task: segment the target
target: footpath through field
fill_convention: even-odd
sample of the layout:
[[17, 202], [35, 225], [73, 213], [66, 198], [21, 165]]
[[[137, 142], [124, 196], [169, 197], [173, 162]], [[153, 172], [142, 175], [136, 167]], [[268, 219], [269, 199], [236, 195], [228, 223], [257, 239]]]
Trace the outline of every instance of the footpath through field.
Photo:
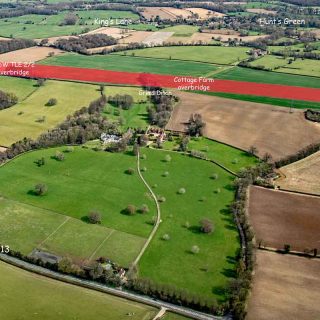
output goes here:
[[176, 88], [182, 90], [192, 91], [197, 90], [204, 91], [229, 93], [287, 99], [308, 101], [315, 102], [320, 102], [320, 89], [271, 84], [248, 82], [229, 80], [215, 80], [202, 77], [198, 78], [181, 76], [163, 75], [143, 73], [124, 72], [95, 69], [58, 66], [34, 65], [25, 65], [10, 63], [0, 63], [0, 75], [25, 77], [30, 78], [40, 78], [79, 81], [87, 82], [128, 85], [141, 86], [148, 86], [170, 88]]

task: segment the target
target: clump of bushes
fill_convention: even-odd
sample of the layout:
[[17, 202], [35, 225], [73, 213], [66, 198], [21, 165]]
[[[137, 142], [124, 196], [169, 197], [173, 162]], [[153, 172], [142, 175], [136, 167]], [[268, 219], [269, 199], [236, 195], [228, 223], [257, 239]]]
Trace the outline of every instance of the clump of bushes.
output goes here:
[[46, 106], [55, 106], [58, 102], [56, 98], [50, 98], [46, 104]]
[[166, 155], [165, 158], [165, 162], [171, 162], [172, 159], [170, 155]]
[[166, 241], [170, 240], [170, 238], [169, 234], [164, 234], [162, 237], [162, 239]]
[[185, 194], [186, 193], [186, 189], [185, 188], [181, 188], [178, 190], [178, 194]]
[[193, 245], [195, 246], [192, 246], [191, 251], [191, 253], [196, 254], [198, 254], [200, 250], [200, 249], [197, 245]]
[[135, 171], [133, 168], [129, 168], [124, 172], [129, 175], [133, 175]]
[[148, 205], [144, 204], [143, 204], [139, 210], [140, 212], [144, 214], [149, 212], [150, 211]]
[[102, 220], [102, 217], [100, 212], [96, 211], [91, 211], [88, 215], [88, 219], [89, 223], [94, 224], [101, 224]]

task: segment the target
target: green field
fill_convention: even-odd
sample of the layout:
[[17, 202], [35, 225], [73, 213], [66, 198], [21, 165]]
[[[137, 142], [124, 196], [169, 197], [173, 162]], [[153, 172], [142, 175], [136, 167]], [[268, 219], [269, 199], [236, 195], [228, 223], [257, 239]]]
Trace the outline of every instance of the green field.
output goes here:
[[[0, 169], [1, 173], [0, 191], [5, 197], [67, 215], [79, 219], [84, 219], [91, 210], [98, 210], [102, 216], [102, 225], [111, 228], [143, 237], [148, 236], [152, 228], [149, 224], [150, 218], [155, 212], [155, 205], [137, 174], [129, 175], [125, 173], [128, 168], [136, 168], [136, 158], [131, 155], [115, 154], [103, 152], [96, 152], [77, 147], [74, 152], [66, 153], [64, 161], [58, 161], [52, 158], [57, 150], [65, 151], [64, 147], [55, 149], [47, 149], [29, 153], [12, 161]], [[150, 214], [146, 215], [138, 214], [134, 216], [129, 216], [121, 212], [131, 203], [139, 208], [146, 203], [150, 209]], [[49, 188], [48, 194], [42, 197], [36, 196], [31, 192], [37, 183], [45, 183]], [[46, 164], [39, 168], [34, 162], [41, 157], [45, 158]]]
[[[46, 81], [45, 85], [41, 87], [33, 87], [35, 81], [11, 78], [0, 78], [0, 91], [2, 87], [6, 91], [10, 91], [10, 86], [12, 86], [12, 91], [23, 97], [35, 90], [28, 98], [12, 107], [0, 111], [1, 122], [0, 123], [0, 145], [7, 146], [25, 137], [36, 138], [42, 133], [64, 121], [68, 115], [72, 114], [83, 107], [88, 106], [90, 102], [98, 98], [100, 94], [98, 91], [99, 86], [93, 85], [60, 81]], [[145, 95], [139, 95], [139, 88], [129, 87], [105, 86], [105, 95], [110, 96], [117, 94], [128, 94], [132, 96], [136, 102], [146, 101]], [[45, 106], [50, 98], [56, 98], [58, 101], [57, 105], [51, 107]], [[44, 123], [38, 120], [44, 117]], [[135, 112], [134, 108], [131, 112]]]
[[[229, 146], [223, 144], [203, 137], [197, 138], [192, 138], [188, 145], [188, 151], [195, 150], [203, 152], [208, 159], [213, 160], [224, 166], [232, 171], [236, 172], [243, 168], [257, 164], [258, 160], [245, 152]], [[172, 142], [167, 141], [163, 143], [163, 148], [170, 150], [177, 150], [179, 141], [179, 139], [176, 139]]]
[[133, 51], [136, 56], [156, 58], [169, 59], [186, 60], [204, 62], [216, 64], [232, 64], [238, 62], [247, 58], [247, 54], [248, 48], [244, 47], [231, 47], [209, 46], [180, 46], [176, 47], [162, 47], [142, 49], [129, 51], [130, 55]]
[[216, 66], [204, 63], [177, 61], [164, 61], [160, 59], [153, 59], [137, 57], [131, 57], [133, 51], [127, 51], [128, 57], [123, 54], [114, 54], [103, 56], [99, 55], [93, 56], [86, 56], [74, 54], [65, 54], [49, 58], [41, 61], [41, 64], [81, 67], [119, 71], [136, 72], [146, 72], [158, 74], [166, 74], [192, 76], [200, 76], [212, 71], [216, 70]]
[[232, 99], [261, 103], [284, 107], [301, 109], [305, 109], [309, 108], [314, 109], [320, 109], [320, 103], [314, 102], [295, 100], [291, 100], [274, 98], [259, 96], [244, 95], [225, 93], [219, 93], [198, 91], [197, 93], [210, 95], [217, 96], [225, 98]]
[[244, 81], [262, 83], [279, 84], [293, 86], [311, 87], [316, 88], [320, 88], [320, 78], [308, 77], [310, 76], [293, 75], [275, 72], [256, 70], [248, 68], [234, 67], [235, 68], [228, 69], [220, 73], [213, 76], [218, 79], [224, 79], [240, 81]]
[[[237, 229], [234, 225], [232, 217], [228, 210], [228, 206], [233, 200], [234, 192], [231, 186], [233, 177], [212, 163], [184, 156], [177, 153], [160, 150], [145, 149], [140, 152], [146, 155], [146, 159], [141, 159], [141, 165], [146, 167], [147, 171], [143, 174], [148, 183], [152, 186], [156, 195], [165, 197], [166, 201], [161, 204], [161, 216], [162, 222], [154, 239], [142, 258], [140, 265], [140, 276], [151, 279], [158, 283], [169, 284], [210, 299], [214, 296], [218, 299], [225, 299], [223, 290], [228, 280], [235, 275], [234, 257], [239, 246]], [[209, 218], [214, 222], [215, 230], [212, 234], [203, 234], [198, 231], [199, 221], [203, 218]], [[199, 254], [191, 254], [190, 250], [196, 244], [200, 249]], [[163, 161], [168, 153], [173, 159], [169, 162]], [[179, 188], [185, 188], [186, 194], [178, 194]], [[161, 238], [167, 233], [171, 239], [166, 241]], [[210, 178], [214, 173], [219, 177], [215, 180]], [[185, 227], [186, 221], [190, 224], [190, 228]], [[163, 175], [167, 170], [168, 176]]]
[[[78, 262], [105, 256], [123, 266], [129, 266], [132, 261], [136, 258], [146, 238], [140, 237], [101, 226], [91, 225], [55, 212], [12, 200], [0, 198], [0, 220], [2, 228], [0, 230], [0, 238], [2, 243], [10, 244], [11, 249], [26, 255], [30, 254], [35, 248], [63, 256], [67, 256]], [[122, 238], [122, 244], [130, 242], [130, 246], [120, 246], [117, 241]]]
[[7, 92], [13, 93], [18, 97], [19, 101], [23, 100], [24, 99], [29, 95], [36, 89], [35, 84], [36, 86], [36, 82], [34, 80], [9, 77], [0, 76], [0, 90]]
[[100, 27], [100, 25], [94, 23], [94, 19], [119, 19], [124, 18], [136, 20], [139, 16], [129, 11], [96, 10], [92, 10], [90, 11], [77, 11], [73, 12], [78, 16], [78, 22], [74, 25], [66, 25], [60, 26], [67, 14], [67, 12], [61, 12], [55, 15], [35, 15], [33, 14], [10, 18], [0, 19], [0, 36], [6, 37], [23, 38], [28, 38], [32, 39], [75, 34], [83, 33], [87, 29], [92, 30]]
[[177, 25], [175, 26], [167, 27], [161, 30], [161, 31], [168, 32], [174, 32], [174, 35], [172, 36], [177, 36], [186, 37], [191, 36], [200, 29], [198, 28], [200, 27], [188, 25]]
[[128, 313], [132, 314], [130, 320], [151, 320], [156, 315], [157, 310], [151, 307], [133, 302], [106, 294], [57, 281], [46, 277], [40, 276], [2, 262], [1, 261], [0, 266], [1, 279], [0, 280], [1, 289], [0, 298], [0, 311], [2, 319], [19, 319], [29, 320], [38, 319], [55, 320], [59, 319], [68, 320], [86, 320], [90, 319], [103, 320], [125, 320], [129, 318]]
[[190, 320], [190, 318], [187, 318], [183, 316], [177, 314], [171, 313], [166, 313], [162, 320]]
[[277, 72], [283, 72], [293, 74], [320, 77], [320, 60], [303, 59], [298, 59], [294, 61], [290, 64], [289, 62], [290, 58], [283, 59], [285, 58], [278, 56], [267, 55], [260, 59], [255, 60], [254, 62], [250, 63], [250, 65], [255, 66], [263, 66], [269, 69], [271, 69]]
[[115, 106], [108, 104], [107, 105], [103, 113], [109, 119], [114, 120], [121, 121], [121, 128], [125, 129], [130, 128], [141, 128], [146, 129], [148, 125], [148, 117], [147, 108], [150, 103], [137, 103], [132, 106], [129, 110], [124, 110]]

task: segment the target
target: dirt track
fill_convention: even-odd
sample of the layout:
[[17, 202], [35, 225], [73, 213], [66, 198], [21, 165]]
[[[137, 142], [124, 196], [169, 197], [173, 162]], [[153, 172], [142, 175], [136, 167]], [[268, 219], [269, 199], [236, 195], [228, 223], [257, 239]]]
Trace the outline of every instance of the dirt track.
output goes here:
[[292, 250], [301, 251], [317, 248], [320, 253], [320, 197], [302, 195], [256, 187], [250, 187], [249, 200], [249, 212], [250, 220], [256, 236], [257, 242], [261, 240], [265, 246], [274, 248], [283, 249], [284, 244], [289, 244]]
[[320, 289], [320, 259], [315, 260], [263, 251], [257, 251], [257, 265], [254, 278], [252, 295], [249, 300], [247, 320], [318, 320], [320, 312]]
[[229, 144], [242, 149], [247, 150], [253, 145], [257, 147], [261, 157], [267, 152], [271, 154], [275, 160], [294, 153], [313, 142], [320, 142], [320, 124], [313, 123], [305, 120], [302, 110], [294, 109], [291, 114], [288, 108], [229, 99], [191, 93], [177, 92], [181, 100], [180, 104], [174, 110], [171, 118], [167, 126], [167, 129], [178, 131], [185, 131], [185, 124], [189, 119], [191, 113], [200, 113], [206, 123], [205, 135], [210, 138]]
[[289, 165], [285, 166], [280, 169], [281, 173], [286, 176], [281, 178], [275, 182], [283, 189], [311, 193], [320, 195], [320, 151], [304, 159]]

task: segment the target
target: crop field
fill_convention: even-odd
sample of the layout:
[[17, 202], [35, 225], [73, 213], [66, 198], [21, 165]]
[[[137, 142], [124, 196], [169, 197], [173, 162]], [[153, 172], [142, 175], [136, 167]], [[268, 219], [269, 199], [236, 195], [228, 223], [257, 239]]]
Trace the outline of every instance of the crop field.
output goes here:
[[[245, 152], [210, 139], [201, 137], [199, 138], [193, 138], [189, 141], [188, 148], [189, 151], [193, 150], [197, 150], [203, 152], [208, 159], [216, 161], [220, 164], [226, 167], [232, 171], [236, 172], [243, 168], [254, 165], [258, 163], [258, 159], [252, 156]], [[176, 150], [179, 146], [179, 139], [172, 142], [167, 141], [163, 144], [163, 148], [170, 150]]]
[[2, 54], [1, 54], [0, 58], [0, 62], [16, 62], [20, 63], [25, 62], [29, 64], [30, 64], [31, 61], [33, 63], [46, 58], [51, 54], [58, 55], [64, 52], [62, 51], [54, 48], [48, 47], [29, 47], [31, 48], [27, 48], [13, 51]]
[[68, 13], [66, 12], [62, 12], [56, 15], [33, 15], [33, 14], [10, 18], [0, 19], [0, 36], [6, 37], [23, 38], [28, 38], [32, 39], [66, 35], [85, 33], [87, 29], [92, 30], [100, 27], [100, 24], [94, 24], [94, 18], [105, 19], [118, 19], [122, 18], [137, 19], [138, 15], [128, 11], [97, 10], [92, 10], [90, 11], [77, 11], [73, 12], [78, 16], [78, 22], [74, 25], [60, 25]]
[[[113, 154], [93, 151], [76, 147], [74, 152], [65, 153], [65, 161], [58, 161], [53, 158], [57, 150], [63, 152], [66, 148], [59, 148], [47, 149], [29, 153], [12, 161], [1, 168], [1, 176], [0, 191], [5, 197], [67, 215], [84, 221], [91, 210], [98, 210], [102, 216], [102, 225], [111, 228], [143, 237], [148, 236], [152, 228], [148, 223], [151, 215], [155, 214], [155, 204], [136, 173], [132, 175], [126, 174], [127, 168], [136, 168], [136, 159], [133, 155]], [[134, 216], [128, 216], [122, 212], [131, 203], [138, 208], [145, 204], [149, 205], [150, 211], [149, 215], [138, 214]], [[32, 190], [37, 183], [43, 183], [47, 185], [48, 193], [42, 197], [35, 196]], [[38, 167], [36, 161], [44, 156], [46, 162], [45, 166]]]
[[262, 241], [262, 245], [283, 250], [285, 244], [291, 245], [291, 250], [302, 251], [315, 248], [320, 249], [319, 239], [318, 237], [320, 230], [320, 217], [318, 212], [320, 205], [320, 197], [310, 196], [278, 191], [257, 187], [250, 187], [249, 201], [249, 209], [250, 219], [256, 234], [257, 242]]
[[[158, 283], [169, 284], [209, 299], [213, 297], [223, 301], [226, 297], [224, 290], [228, 280], [235, 276], [235, 258], [236, 252], [239, 248], [238, 233], [228, 208], [234, 196], [232, 185], [233, 177], [224, 170], [212, 163], [182, 155], [177, 153], [161, 150], [144, 149], [140, 152], [146, 155], [146, 159], [141, 159], [141, 165], [148, 169], [142, 174], [146, 180], [152, 187], [156, 195], [164, 197], [165, 201], [160, 204], [162, 221], [155, 237], [141, 259], [139, 268], [141, 277], [150, 279]], [[204, 218], [209, 218], [214, 224], [214, 231], [210, 235], [199, 232], [199, 221]], [[200, 251], [196, 254], [192, 254], [190, 249], [194, 246], [198, 246]], [[185, 188], [185, 194], [177, 193], [180, 188]], [[171, 158], [169, 162], [163, 161], [169, 153]], [[169, 236], [170, 240], [162, 240], [165, 234]], [[217, 174], [217, 179], [211, 179], [213, 174]]]
[[[302, 110], [294, 109], [290, 110], [286, 108], [237, 100], [220, 98], [212, 96], [183, 92], [179, 92], [180, 101], [179, 105], [174, 108], [172, 115], [166, 127], [168, 130], [181, 131], [186, 131], [185, 124], [193, 113], [200, 113], [206, 123], [204, 134], [206, 137], [234, 146], [243, 150], [247, 150], [252, 146], [257, 147], [259, 156], [263, 156], [267, 152], [271, 154], [275, 160], [293, 154], [303, 148], [312, 143], [318, 142], [320, 135], [320, 127], [316, 124], [309, 121], [306, 121]], [[279, 130], [285, 122], [286, 125], [285, 130]], [[295, 139], [291, 139], [294, 135]]]
[[[23, 79], [19, 78], [9, 77], [0, 76], [0, 90], [13, 93], [18, 97], [19, 101], [23, 100], [35, 90], [36, 90], [36, 81], [29, 79]], [[1, 123], [3, 120], [2, 112], [2, 110], [1, 112]], [[1, 130], [1, 134], [2, 136], [2, 132]]]
[[22, 319], [29, 320], [37, 318], [49, 320], [64, 319], [69, 319], [86, 320], [91, 319], [102, 320], [106, 319], [111, 320], [127, 320], [130, 313], [130, 320], [152, 320], [158, 311], [151, 307], [95, 291], [62, 282], [38, 275], [32, 273], [2, 262], [0, 264], [0, 271], [2, 275], [0, 279], [1, 290], [0, 299], [0, 311], [3, 319]]
[[181, 47], [164, 47], [141, 49], [129, 51], [129, 54], [133, 52], [136, 56], [145, 57], [156, 58], [169, 59], [186, 60], [203, 62], [217, 64], [232, 64], [238, 62], [247, 58], [247, 54], [248, 48], [242, 47], [234, 47], [234, 48], [214, 46], [191, 46]]
[[[0, 200], [0, 220], [3, 227], [0, 231], [0, 236], [2, 243], [10, 244], [11, 249], [18, 251], [26, 255], [30, 254], [35, 248], [58, 255], [67, 256], [79, 263], [97, 258], [101, 256], [105, 256], [118, 263], [123, 266], [129, 266], [131, 262], [135, 259], [146, 239], [141, 237], [100, 226], [90, 225], [55, 212], [12, 200], [9, 200], [2, 197]], [[122, 244], [130, 242], [130, 246]], [[119, 239], [121, 239], [122, 243], [118, 243]]]
[[[81, 109], [81, 107], [86, 106], [93, 100], [99, 97], [98, 86], [68, 82], [46, 81], [45, 85], [36, 89], [28, 98], [12, 107], [0, 111], [1, 115], [0, 130], [0, 145], [7, 146], [25, 137], [36, 138], [43, 132], [50, 128], [54, 127], [65, 119], [67, 115], [72, 114], [77, 110]], [[57, 98], [58, 104], [49, 108], [46, 104], [50, 98]], [[21, 84], [25, 85], [24, 80], [16, 80], [19, 87]]]
[[320, 187], [319, 183], [320, 179], [320, 152], [318, 152], [306, 158], [286, 166], [282, 167], [280, 170], [283, 176], [275, 182], [280, 188], [290, 190], [311, 193], [320, 195]]
[[152, 59], [140, 57], [133, 57], [129, 55], [134, 54], [134, 51], [128, 51], [128, 56], [117, 54], [113, 54], [105, 56], [86, 56], [74, 54], [66, 54], [55, 57], [52, 57], [42, 61], [41, 64], [52, 65], [68, 66], [92, 68], [109, 70], [133, 72], [145, 72], [159, 74], [166, 74], [192, 76], [200, 76], [217, 69], [216, 66], [203, 63], [179, 61], [164, 61], [161, 59]]
[[320, 300], [320, 292], [318, 289], [320, 285], [320, 263], [319, 259], [311, 259], [262, 251], [258, 250], [252, 293], [250, 296], [248, 307], [248, 320], [290, 319], [294, 320], [309, 319], [318, 319], [320, 311], [320, 305], [314, 302]]
[[286, 74], [278, 72], [274, 72], [257, 70], [246, 68], [237, 67], [230, 69], [228, 69], [220, 73], [215, 75], [215, 78], [220, 79], [226, 79], [230, 80], [243, 81], [263, 83], [278, 84], [282, 85], [297, 86], [305, 87], [320, 88], [320, 78], [316, 78], [307, 76], [296, 75]]
[[247, 101], [272, 105], [285, 107], [290, 108], [305, 109], [309, 108], [314, 109], [320, 109], [320, 103], [307, 101], [282, 99], [259, 96], [247, 95], [227, 93], [202, 92], [196, 92], [198, 93], [221, 97], [225, 98], [232, 99]]

